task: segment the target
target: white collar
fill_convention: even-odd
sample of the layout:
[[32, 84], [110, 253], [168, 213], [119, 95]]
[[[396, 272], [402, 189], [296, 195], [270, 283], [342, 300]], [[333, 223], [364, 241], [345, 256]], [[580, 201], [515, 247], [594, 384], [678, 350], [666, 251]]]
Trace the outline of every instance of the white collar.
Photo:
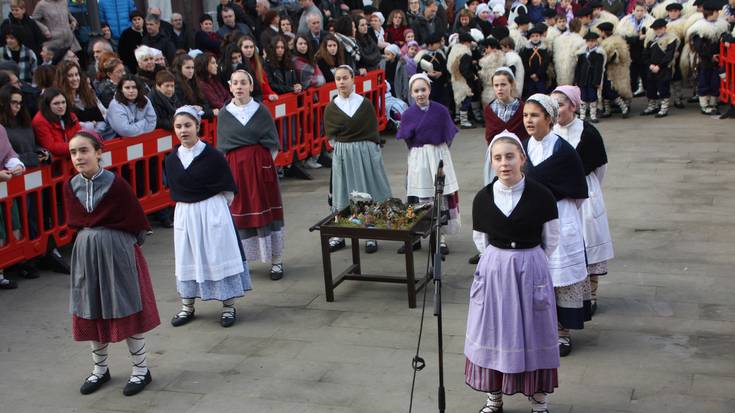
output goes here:
[[186, 152], [195, 152], [201, 151], [204, 149], [205, 145], [203, 141], [199, 140], [190, 148], [186, 148], [186, 147], [182, 145], [179, 147], [179, 151]]
[[515, 192], [522, 191], [525, 187], [525, 176], [526, 175], [522, 176], [521, 180], [514, 185], [509, 187], [502, 183], [503, 182], [499, 179], [498, 178], [497, 185], [497, 189], [504, 192]]

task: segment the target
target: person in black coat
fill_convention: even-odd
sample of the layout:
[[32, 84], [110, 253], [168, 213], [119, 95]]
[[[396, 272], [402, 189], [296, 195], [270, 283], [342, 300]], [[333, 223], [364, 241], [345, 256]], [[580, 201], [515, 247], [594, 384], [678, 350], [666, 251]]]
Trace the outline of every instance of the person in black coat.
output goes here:
[[[20, 5], [12, 5], [7, 19], [3, 21], [0, 27], [0, 33], [9, 33], [10, 27], [14, 27], [14, 32], [17, 33], [22, 44], [32, 50], [38, 56], [40, 53], [42, 44], [47, 40], [37, 22], [30, 18], [26, 13], [25, 7]], [[3, 35], [0, 39], [0, 46], [5, 46], [5, 39]]]
[[[647, 70], [646, 93], [648, 100], [648, 105], [641, 115], [648, 115], [656, 113], [655, 117], [659, 118], [667, 116], [670, 103], [670, 86], [673, 73], [673, 66], [676, 52], [678, 48], [678, 38], [674, 35], [666, 32], [667, 21], [663, 19], [658, 19], [650, 26], [655, 34], [654, 39], [646, 39], [643, 55]], [[660, 107], [657, 107], [657, 99], [660, 99]]]
[[284, 36], [279, 35], [274, 38], [266, 54], [267, 58], [265, 62], [265, 71], [267, 75], [269, 84], [274, 92], [278, 94], [291, 93], [291, 92], [298, 93], [302, 91], [303, 87], [298, 81], [293, 65], [293, 61], [290, 53], [288, 49], [288, 43]]
[[412, 23], [412, 27], [414, 31], [416, 40], [420, 44], [428, 44], [428, 38], [433, 34], [437, 34], [443, 37], [447, 34], [448, 27], [446, 11], [434, 0], [426, 0], [422, 14], [417, 16]]
[[417, 65], [417, 73], [426, 72], [432, 81], [430, 96], [430, 100], [438, 102], [445, 106], [449, 107], [450, 103], [450, 96], [449, 87], [450, 75], [447, 66], [447, 58], [442, 48], [442, 38], [440, 34], [435, 33], [426, 39], [427, 52], [422, 55]]
[[588, 106], [590, 111], [590, 121], [594, 123], [598, 123], [597, 109], [598, 91], [602, 85], [605, 63], [605, 57], [604, 52], [598, 47], [598, 41], [599, 35], [591, 31], [584, 35], [587, 47], [577, 53], [577, 64], [575, 70], [575, 75], [574, 82], [580, 89], [581, 94], [580, 115], [580, 119], [584, 121], [586, 118], [586, 113]]
[[175, 48], [188, 51], [194, 47], [194, 34], [186, 25], [181, 14], [179, 13], [173, 13], [171, 19], [173, 30], [173, 36], [171, 39], [174, 44]]
[[541, 28], [535, 27], [528, 32], [528, 42], [521, 49], [519, 53], [524, 65], [525, 76], [524, 83], [524, 96], [526, 97], [538, 93], [546, 94], [548, 91], [548, 68], [551, 61], [551, 54], [542, 38], [543, 32]]
[[155, 80], [156, 84], [154, 88], [149, 92], [148, 97], [156, 113], [156, 128], [172, 131], [173, 127], [172, 122], [176, 109], [182, 105], [175, 93], [175, 76], [167, 70], [161, 70], [156, 75]]
[[130, 13], [131, 26], [122, 32], [119, 41], [118, 52], [121, 59], [130, 73], [136, 73], [138, 68], [137, 61], [134, 53], [136, 48], [142, 44], [144, 32], [144, 15], [139, 10], [135, 10]]
[[148, 14], [145, 19], [146, 33], [143, 37], [142, 44], [160, 50], [166, 59], [166, 62], [170, 64], [173, 60], [175, 56], [176, 48], [173, 42], [169, 36], [161, 30], [161, 21], [158, 15], [152, 14]]

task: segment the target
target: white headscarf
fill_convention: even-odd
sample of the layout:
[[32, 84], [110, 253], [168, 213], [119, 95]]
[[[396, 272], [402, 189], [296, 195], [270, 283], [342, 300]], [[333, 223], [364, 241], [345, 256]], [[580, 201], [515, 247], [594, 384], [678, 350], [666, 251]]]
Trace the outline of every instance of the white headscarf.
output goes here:
[[417, 73], [411, 76], [409, 80], [409, 90], [410, 90], [414, 81], [420, 79], [425, 80], [430, 86], [431, 82], [431, 81], [427, 74], [423, 72], [419, 73]]
[[507, 130], [503, 130], [503, 131], [494, 136], [488, 148], [489, 153], [490, 152], [495, 142], [502, 138], [511, 139], [515, 141], [521, 147], [521, 151], [525, 156], [525, 152], [521, 141], [517, 135]]
[[552, 123], [556, 124], [559, 108], [558, 103], [553, 98], [548, 95], [538, 93], [530, 96], [526, 101], [526, 103], [533, 102], [538, 104], [543, 107], [546, 113], [551, 117]]

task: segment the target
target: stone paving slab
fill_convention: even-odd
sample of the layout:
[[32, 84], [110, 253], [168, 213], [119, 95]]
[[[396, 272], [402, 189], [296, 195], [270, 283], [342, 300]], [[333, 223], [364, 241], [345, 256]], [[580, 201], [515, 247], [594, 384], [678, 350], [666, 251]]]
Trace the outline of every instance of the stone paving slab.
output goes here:
[[[179, 307], [174, 285], [172, 231], [157, 227], [145, 246], [163, 324], [146, 336], [153, 382], [143, 394], [130, 398], [121, 395], [130, 367], [124, 343], [110, 346], [111, 383], [94, 395], [80, 396], [77, 389], [92, 365], [87, 344], [72, 342], [68, 309], [68, 276], [44, 272], [39, 280], [20, 280], [20, 289], [0, 293], [0, 412], [178, 412], [374, 413], [407, 411], [420, 310], [407, 308], [405, 287], [347, 281], [335, 290], [336, 302], [325, 302], [318, 236], [307, 228], [328, 213], [326, 198], [329, 170], [313, 170], [314, 181], [282, 181], [286, 218], [286, 278], [277, 282], [269, 281], [267, 264], [251, 263], [254, 290], [237, 302], [239, 322], [231, 329], [218, 326], [219, 303], [197, 303], [197, 320], [176, 330], [167, 322]], [[700, 116], [693, 107], [659, 121], [635, 116], [626, 121], [615, 118], [599, 123], [610, 157], [605, 193], [616, 252], [609, 275], [601, 279], [599, 313], [585, 329], [574, 334], [575, 351], [561, 362], [559, 390], [550, 398], [552, 413], [733, 412], [735, 403], [735, 312], [734, 297], [735, 187], [735, 123]], [[473, 269], [466, 261], [475, 252], [471, 238], [471, 200], [479, 186], [485, 147], [481, 129], [462, 130], [451, 147], [461, 189], [462, 234], [449, 238], [452, 253], [444, 264], [444, 320], [445, 368], [448, 412], [477, 412], [484, 398], [463, 384], [463, 352], [468, 290]], [[422, 353], [428, 367], [417, 375], [414, 412], [436, 411], [436, 325], [431, 313], [431, 286]], [[383, 154], [394, 196], [404, 197], [406, 146], [389, 138]], [[400, 273], [404, 260], [394, 252], [399, 244], [383, 242], [379, 252], [362, 260], [370, 271]], [[505, 402], [506, 412], [528, 412], [528, 402], [522, 397], [508, 397]], [[416, 255], [416, 274], [424, 273], [427, 243]], [[333, 255], [334, 269], [348, 265], [350, 254], [346, 251]]]

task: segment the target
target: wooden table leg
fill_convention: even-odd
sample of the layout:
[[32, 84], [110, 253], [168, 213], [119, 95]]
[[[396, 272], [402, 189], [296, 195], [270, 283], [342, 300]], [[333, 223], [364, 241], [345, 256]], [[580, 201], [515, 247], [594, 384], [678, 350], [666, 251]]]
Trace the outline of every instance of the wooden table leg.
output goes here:
[[321, 243], [323, 266], [325, 288], [326, 302], [334, 302], [333, 284], [331, 262], [331, 254], [329, 250], [329, 237], [322, 235], [321, 238]]
[[359, 238], [351, 238], [351, 244], [352, 256], [353, 264], [355, 265], [355, 269], [353, 271], [354, 274], [361, 274], [360, 255], [360, 251]]
[[412, 239], [404, 243], [405, 253], [406, 272], [407, 282], [407, 292], [408, 296], [409, 308], [416, 308], [416, 289], [414, 267], [413, 243]]

